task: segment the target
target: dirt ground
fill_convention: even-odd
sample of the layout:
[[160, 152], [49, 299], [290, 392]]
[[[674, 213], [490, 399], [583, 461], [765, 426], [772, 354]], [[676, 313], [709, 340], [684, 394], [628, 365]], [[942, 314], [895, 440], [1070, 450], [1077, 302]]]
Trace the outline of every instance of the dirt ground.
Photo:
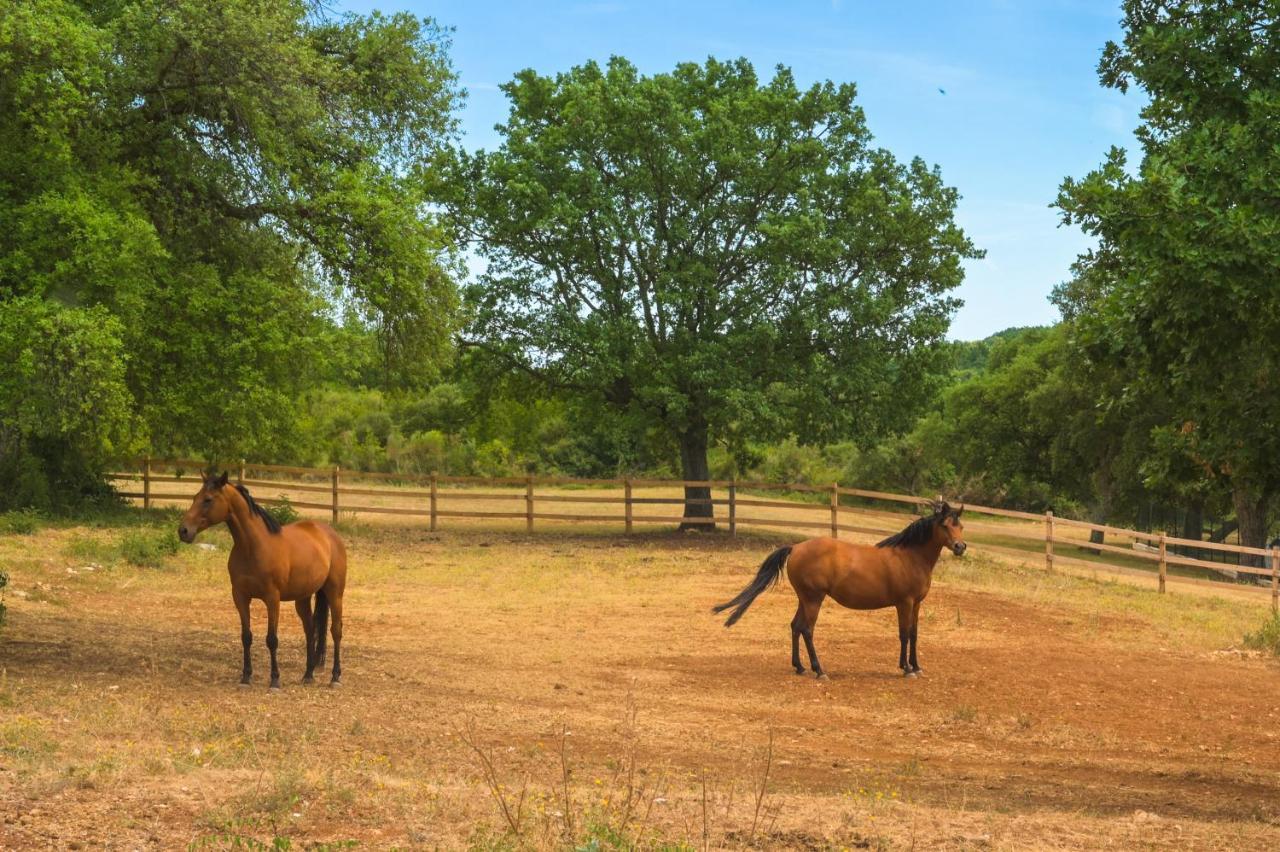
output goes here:
[[344, 526], [352, 555], [342, 687], [302, 686], [303, 635], [291, 611], [281, 621], [282, 693], [267, 692], [264, 612], [255, 608], [255, 684], [238, 688], [239, 636], [225, 573], [228, 535], [213, 531], [153, 568], [132, 567], [117, 556], [122, 528], [65, 527], [0, 538], [0, 563], [11, 575], [8, 624], [0, 632], [0, 848], [493, 848], [1274, 849], [1280, 846], [1280, 664], [1236, 646], [1266, 616], [1266, 601], [1178, 595], [1060, 576], [984, 557], [976, 546], [963, 561], [944, 556], [920, 626], [923, 678], [907, 681], [898, 674], [895, 614], [824, 608], [815, 636], [830, 681], [791, 674], [788, 627], [795, 601], [785, 581], [730, 631], [707, 609], [737, 592], [784, 534], [738, 536], [654, 533], [456, 529], [436, 533], [393, 523]]

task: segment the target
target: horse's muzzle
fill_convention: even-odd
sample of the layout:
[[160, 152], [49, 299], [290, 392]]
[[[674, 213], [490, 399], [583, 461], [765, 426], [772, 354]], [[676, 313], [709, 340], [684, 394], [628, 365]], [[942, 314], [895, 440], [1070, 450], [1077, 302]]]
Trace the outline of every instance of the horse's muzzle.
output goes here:
[[181, 541], [189, 544], [195, 541], [196, 535], [196, 531], [188, 527], [184, 524], [181, 524], [178, 529], [178, 534]]
[[953, 553], [957, 556], [962, 556], [967, 549], [967, 544], [964, 542], [955, 542], [952, 547]]

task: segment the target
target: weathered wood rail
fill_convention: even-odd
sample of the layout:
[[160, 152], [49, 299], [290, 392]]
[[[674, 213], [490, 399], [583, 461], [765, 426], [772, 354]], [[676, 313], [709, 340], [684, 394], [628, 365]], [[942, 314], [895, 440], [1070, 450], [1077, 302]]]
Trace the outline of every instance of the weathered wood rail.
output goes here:
[[[335, 524], [342, 514], [381, 514], [425, 518], [434, 532], [444, 519], [523, 520], [528, 532], [540, 521], [621, 524], [629, 535], [638, 524], [726, 525], [732, 535], [742, 526], [822, 531], [837, 538], [841, 533], [887, 535], [898, 531], [910, 519], [907, 513], [842, 502], [847, 498], [917, 506], [928, 502], [926, 498], [850, 487], [735, 480], [688, 481], [634, 478], [604, 479], [557, 477], [477, 477], [367, 472], [239, 462], [236, 481], [249, 487], [328, 496], [328, 500], [287, 499], [294, 508], [327, 512]], [[1046, 570], [1054, 571], [1056, 562], [1125, 574], [1149, 573], [1098, 559], [1101, 554], [1115, 554], [1153, 563], [1159, 592], [1164, 593], [1169, 582], [1205, 584], [1205, 580], [1168, 573], [1170, 565], [1270, 579], [1269, 589], [1257, 584], [1235, 587], [1270, 594], [1273, 610], [1280, 611], [1280, 547], [1267, 549], [1180, 538], [1064, 518], [966, 503], [965, 528], [973, 542], [1000, 554], [1029, 558], [1034, 552], [982, 540], [1002, 537], [1043, 543]], [[194, 460], [158, 460], [147, 458], [128, 464], [132, 469], [111, 474], [116, 483], [140, 482], [141, 491], [121, 489], [121, 496], [139, 501], [148, 509], [158, 504], [190, 501], [194, 491], [155, 491], [153, 485], [195, 484], [206, 463]], [[1175, 546], [1258, 557], [1264, 566], [1232, 565], [1168, 553]], [[659, 507], [696, 505], [725, 508], [722, 518], [683, 517], [682, 512], [661, 513]], [[711, 488], [711, 498], [639, 495], [645, 489], [679, 489], [688, 487]], [[1130, 546], [1085, 541], [1066, 532], [1096, 531], [1131, 542]], [[545, 488], [621, 488], [623, 495], [546, 493]], [[346, 503], [343, 497], [392, 499], [412, 504], [394, 506]], [[616, 513], [572, 511], [574, 505], [619, 507]], [[778, 517], [754, 510], [795, 511], [812, 517]], [[492, 511], [459, 506], [461, 501], [495, 505]], [[1076, 548], [1076, 556], [1054, 551], [1054, 544]], [[768, 495], [810, 495], [814, 500], [772, 498]], [[258, 501], [271, 506], [283, 500], [256, 494]], [[370, 487], [367, 482], [395, 482], [398, 487]]]

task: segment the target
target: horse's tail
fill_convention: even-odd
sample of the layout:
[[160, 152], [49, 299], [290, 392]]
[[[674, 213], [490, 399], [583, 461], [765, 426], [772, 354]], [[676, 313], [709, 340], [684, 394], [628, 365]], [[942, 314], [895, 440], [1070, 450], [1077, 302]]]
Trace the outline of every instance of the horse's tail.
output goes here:
[[329, 610], [329, 602], [322, 586], [315, 594], [314, 619], [316, 666], [320, 666], [324, 664], [326, 653], [326, 633]]
[[777, 583], [793, 548], [789, 545], [777, 549], [764, 560], [754, 579], [739, 594], [729, 601], [711, 608], [714, 613], [719, 613], [734, 607], [724, 626], [729, 627], [738, 621], [756, 598], [768, 588]]

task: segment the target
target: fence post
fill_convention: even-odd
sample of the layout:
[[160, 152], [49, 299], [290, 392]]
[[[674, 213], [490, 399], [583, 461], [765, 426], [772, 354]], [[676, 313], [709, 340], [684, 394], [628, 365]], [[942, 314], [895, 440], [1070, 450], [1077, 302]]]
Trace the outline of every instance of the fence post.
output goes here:
[[332, 512], [331, 521], [335, 526], [338, 522], [339, 514], [339, 466], [335, 465], [332, 470]]
[[430, 531], [437, 531], [437, 472], [433, 471], [430, 477]]
[[148, 457], [144, 459], [143, 470], [143, 491], [144, 509], [151, 509], [151, 459]]
[[533, 526], [534, 501], [533, 492], [533, 479], [531, 475], [526, 478], [526, 495], [525, 499], [526, 505], [526, 528], [527, 532], [533, 532]]
[[244, 483], [245, 475], [245, 461], [242, 457], [239, 462], [237, 482], [242, 485]]
[[832, 487], [830, 501], [830, 530], [832, 538], [838, 538], [838, 483], [833, 482]]
[[625, 518], [625, 533], [629, 535], [632, 533], [633, 525], [632, 483], [630, 477], [624, 479], [624, 498], [625, 508], [624, 512]]
[[1159, 593], [1164, 594], [1166, 590], [1167, 564], [1166, 559], [1167, 553], [1166, 534], [1161, 532], [1158, 540], [1159, 548]]
[[1045, 535], [1045, 546], [1046, 566], [1048, 571], [1052, 572], [1054, 568], [1053, 537], [1054, 528], [1053, 517], [1053, 513], [1051, 510], [1046, 512], [1045, 517], [1046, 526]]
[[1272, 584], [1271, 582], [1272, 602], [1273, 613], [1280, 612], [1280, 547], [1272, 547], [1271, 552]]
[[730, 535], [736, 535], [736, 497], [737, 485], [735, 474], [728, 488], [728, 518]]

